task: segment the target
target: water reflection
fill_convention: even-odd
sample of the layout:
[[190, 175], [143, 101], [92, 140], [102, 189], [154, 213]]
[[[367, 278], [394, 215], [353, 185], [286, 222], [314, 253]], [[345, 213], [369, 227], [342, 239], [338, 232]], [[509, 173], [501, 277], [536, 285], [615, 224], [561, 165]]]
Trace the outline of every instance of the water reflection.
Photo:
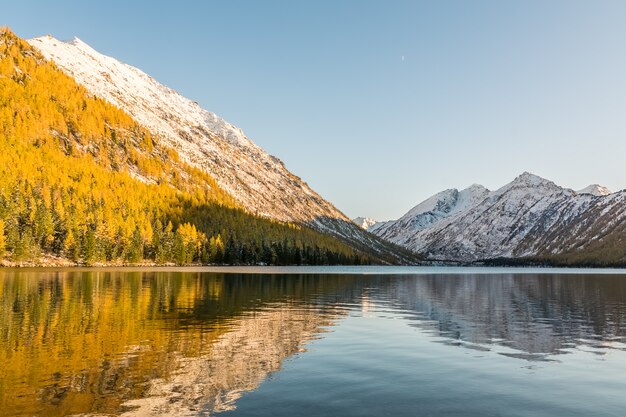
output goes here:
[[232, 409], [243, 392], [256, 389], [268, 375], [279, 370], [284, 360], [304, 349], [307, 342], [319, 337], [349, 315], [383, 315], [389, 312], [404, 319], [407, 324], [433, 336], [431, 341], [528, 360], [553, 360], [563, 353], [582, 348], [602, 355], [611, 349], [623, 349], [626, 332], [626, 278], [622, 276], [560, 275], [441, 275], [426, 276], [326, 275], [249, 275], [190, 272], [80, 272], [6, 271], [0, 275], [0, 416], [41, 415], [51, 416], [101, 414], [120, 415], [199, 415]]
[[205, 408], [220, 410], [228, 409], [241, 392], [255, 388], [269, 373], [277, 370], [284, 359], [302, 349], [304, 342], [321, 331], [344, 312], [331, 306], [307, 306], [308, 301], [323, 293], [341, 294], [344, 282], [323, 280], [313, 276], [274, 277], [209, 275], [182, 273], [30, 273], [11, 272], [3, 274], [0, 288], [0, 364], [0, 415], [67, 415], [93, 412], [132, 415], [156, 414], [187, 415]]
[[494, 345], [507, 347], [514, 350], [499, 353], [528, 360], [554, 360], [553, 355], [567, 353], [573, 348], [587, 346], [602, 354], [608, 349], [625, 349], [624, 338], [626, 334], [626, 280], [624, 276], [590, 275], [465, 275], [461, 276], [445, 276], [403, 277], [378, 294], [381, 300], [410, 313], [406, 318], [415, 321], [413, 325], [447, 338], [442, 342], [477, 349], [490, 349]]

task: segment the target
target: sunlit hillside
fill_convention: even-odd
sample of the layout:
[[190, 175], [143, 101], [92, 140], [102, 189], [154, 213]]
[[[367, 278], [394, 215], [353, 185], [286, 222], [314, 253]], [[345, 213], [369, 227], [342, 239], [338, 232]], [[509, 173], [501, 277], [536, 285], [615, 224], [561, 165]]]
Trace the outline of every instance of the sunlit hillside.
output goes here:
[[247, 213], [206, 173], [183, 162], [174, 150], [159, 144], [150, 133], [119, 108], [93, 96], [5, 27], [0, 34], [0, 249], [4, 256], [16, 261], [39, 259], [42, 254], [51, 254], [85, 264], [153, 261], [157, 263], [262, 263], [280, 264], [359, 263], [367, 261], [367, 257], [335, 239], [302, 226], [267, 220]]

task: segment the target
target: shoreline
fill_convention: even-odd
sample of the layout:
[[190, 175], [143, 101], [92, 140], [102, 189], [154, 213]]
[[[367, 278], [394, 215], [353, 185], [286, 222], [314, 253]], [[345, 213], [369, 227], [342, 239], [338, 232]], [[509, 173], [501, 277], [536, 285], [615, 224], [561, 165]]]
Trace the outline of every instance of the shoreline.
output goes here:
[[592, 275], [626, 275], [626, 268], [574, 268], [525, 266], [506, 267], [498, 266], [446, 266], [442, 265], [434, 266], [365, 266], [325, 265], [277, 266], [221, 265], [190, 265], [186, 266], [166, 265], [115, 265], [87, 266], [76, 265], [72, 266], [0, 266], [0, 272], [137, 272], [166, 272], [244, 274], [267, 274], [322, 275], [326, 274], [337, 275], [469, 275], [550, 275], [558, 274], [573, 275], [587, 274]]

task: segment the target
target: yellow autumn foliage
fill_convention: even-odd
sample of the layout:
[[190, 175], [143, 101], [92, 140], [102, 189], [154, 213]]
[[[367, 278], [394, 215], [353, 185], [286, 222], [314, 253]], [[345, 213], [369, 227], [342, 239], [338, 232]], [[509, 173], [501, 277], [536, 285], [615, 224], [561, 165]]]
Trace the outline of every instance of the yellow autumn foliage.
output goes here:
[[[266, 220], [245, 212], [228, 193], [221, 189], [209, 174], [182, 161], [174, 149], [163, 146], [158, 139], [122, 110], [94, 96], [6, 28], [0, 31], [0, 218], [3, 222], [7, 253], [17, 260], [37, 258], [43, 252], [71, 258], [78, 262], [93, 263], [155, 259], [160, 252], [162, 261], [252, 263], [271, 258], [286, 263], [310, 262], [314, 263], [361, 262], [360, 255], [343, 243], [308, 228]], [[188, 254], [178, 257], [175, 248], [157, 248], [154, 243], [170, 245], [175, 236], [161, 238], [166, 231], [156, 227], [157, 220], [162, 225], [174, 222], [174, 232], [179, 228]], [[222, 241], [211, 248], [211, 238], [219, 235]]]

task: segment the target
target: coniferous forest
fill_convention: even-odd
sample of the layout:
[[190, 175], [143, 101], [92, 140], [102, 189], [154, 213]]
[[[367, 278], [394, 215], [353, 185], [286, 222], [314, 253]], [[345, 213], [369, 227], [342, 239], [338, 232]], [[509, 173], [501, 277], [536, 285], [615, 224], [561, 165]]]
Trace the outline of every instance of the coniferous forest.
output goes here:
[[153, 262], [158, 264], [173, 263], [181, 265], [195, 263], [212, 264], [356, 264], [372, 262], [371, 257], [332, 237], [301, 225], [272, 221], [248, 213], [205, 172], [182, 161], [175, 150], [162, 146], [151, 133], [139, 125], [124, 111], [92, 95], [45, 59], [27, 43], [5, 28], [0, 32], [0, 256], [18, 262], [38, 259], [45, 255], [52, 255], [88, 265]]

